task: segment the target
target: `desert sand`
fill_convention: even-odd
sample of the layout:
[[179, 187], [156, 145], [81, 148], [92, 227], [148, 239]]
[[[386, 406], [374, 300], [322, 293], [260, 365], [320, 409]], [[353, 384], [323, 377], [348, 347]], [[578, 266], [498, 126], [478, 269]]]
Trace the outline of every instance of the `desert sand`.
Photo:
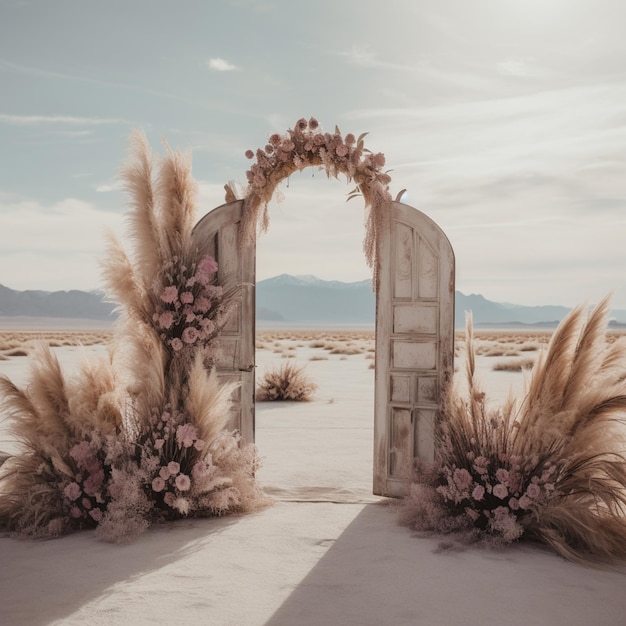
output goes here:
[[[0, 572], [0, 624], [31, 625], [56, 624], [78, 625], [171, 624], [231, 626], [380, 625], [611, 625], [626, 624], [626, 568], [592, 569], [571, 563], [539, 546], [521, 543], [502, 550], [484, 549], [440, 550], [441, 537], [420, 537], [396, 523], [396, 502], [371, 495], [373, 419], [373, 336], [312, 338], [306, 335], [258, 333], [257, 376], [288, 358], [301, 365], [318, 388], [312, 403], [259, 403], [257, 410], [257, 444], [264, 464], [257, 477], [274, 502], [269, 508], [246, 516], [186, 520], [153, 528], [127, 546], [98, 542], [90, 531], [42, 542], [0, 537], [3, 568]], [[520, 371], [493, 371], [494, 362], [533, 357], [527, 348], [509, 356], [480, 356], [477, 363], [487, 394], [498, 401], [523, 385]], [[0, 371], [20, 385], [26, 382], [28, 358], [13, 356], [0, 361]], [[101, 344], [82, 348], [65, 345], [54, 349], [69, 369], [88, 353], [105, 349]], [[2, 423], [0, 450], [13, 447]], [[353, 349], [333, 352], [324, 342]], [[518, 343], [523, 345], [536, 340], [525, 336]], [[485, 351], [496, 346], [484, 339]]]

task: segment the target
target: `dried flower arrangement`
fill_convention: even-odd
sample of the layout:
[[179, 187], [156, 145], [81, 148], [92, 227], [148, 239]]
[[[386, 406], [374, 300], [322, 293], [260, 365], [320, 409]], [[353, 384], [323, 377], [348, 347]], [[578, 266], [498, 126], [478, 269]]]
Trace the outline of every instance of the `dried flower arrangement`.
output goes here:
[[626, 439], [626, 340], [606, 341], [609, 305], [607, 298], [585, 319], [583, 306], [573, 310], [555, 332], [548, 347], [534, 367], [519, 407], [512, 397], [503, 407], [488, 410], [485, 395], [476, 382], [471, 317], [467, 329], [467, 395], [452, 390], [445, 405], [437, 446], [437, 461], [432, 467], [418, 466], [410, 491], [402, 505], [401, 522], [421, 531], [458, 534], [459, 539], [504, 544], [523, 538], [544, 542], [567, 559], [587, 563], [626, 561], [626, 461], [624, 454]]
[[337, 177], [341, 172], [348, 180], [356, 183], [355, 189], [349, 193], [348, 199], [362, 194], [368, 212], [364, 245], [366, 260], [376, 276], [378, 268], [377, 238], [389, 218], [389, 204], [392, 199], [389, 191], [390, 175], [384, 171], [385, 157], [383, 153], [373, 153], [364, 147], [365, 132], [357, 138], [350, 132], [344, 137], [336, 126], [334, 133], [322, 132], [318, 121], [314, 117], [307, 120], [302, 118], [283, 135], [273, 133], [264, 149], [247, 150], [246, 157], [257, 160], [246, 173], [248, 185], [245, 197], [242, 236], [246, 241], [254, 241], [257, 229], [267, 230], [269, 223], [268, 205], [278, 184], [295, 172], [310, 166], [317, 166], [329, 176]]
[[6, 461], [0, 470], [0, 525], [19, 536], [50, 537], [81, 528], [95, 528], [99, 537], [112, 541], [126, 541], [156, 521], [193, 515], [203, 516], [245, 511], [267, 504], [253, 477], [258, 464], [254, 444], [243, 445], [236, 433], [226, 431], [232, 384], [221, 384], [212, 366], [218, 350], [218, 336], [226, 321], [236, 292], [225, 292], [215, 284], [217, 264], [192, 237], [196, 187], [191, 175], [191, 161], [186, 155], [169, 150], [155, 174], [153, 157], [143, 134], [134, 134], [131, 157], [122, 174], [133, 201], [128, 216], [134, 248], [132, 256], [111, 236], [103, 270], [110, 298], [117, 302], [121, 313], [113, 344], [106, 356], [85, 363], [74, 378], [66, 378], [55, 355], [44, 345], [32, 355], [30, 384], [21, 390], [5, 377], [0, 377], [1, 405], [13, 419], [13, 431], [23, 450]]

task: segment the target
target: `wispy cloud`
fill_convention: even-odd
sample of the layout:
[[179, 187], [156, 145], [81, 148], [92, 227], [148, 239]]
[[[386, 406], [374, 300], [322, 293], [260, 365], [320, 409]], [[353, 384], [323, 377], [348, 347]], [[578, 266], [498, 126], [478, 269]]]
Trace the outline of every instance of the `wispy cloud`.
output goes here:
[[226, 60], [218, 57], [214, 58], [210, 58], [207, 63], [209, 69], [221, 72], [232, 71], [236, 71], [240, 69], [240, 68]]
[[62, 125], [93, 125], [116, 124], [126, 124], [130, 122], [120, 118], [101, 118], [59, 115], [19, 115], [0, 113], [0, 123], [19, 125], [61, 124]]

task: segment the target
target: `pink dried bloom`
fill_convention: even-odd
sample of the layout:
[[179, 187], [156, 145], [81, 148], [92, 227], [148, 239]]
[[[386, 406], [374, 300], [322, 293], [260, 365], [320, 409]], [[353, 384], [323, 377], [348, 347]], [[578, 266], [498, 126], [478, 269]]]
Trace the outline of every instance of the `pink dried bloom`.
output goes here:
[[309, 120], [308, 125], [311, 130], [316, 130], [319, 126], [319, 122], [313, 117], [312, 116]]
[[493, 487], [493, 495], [500, 499], [505, 499], [508, 495], [508, 491], [505, 485], [499, 483]]
[[540, 488], [537, 484], [533, 483], [529, 484], [526, 490], [526, 494], [527, 494], [529, 498], [533, 499], [537, 498], [540, 494]]
[[197, 312], [206, 313], [210, 307], [210, 300], [204, 296], [199, 296], [195, 301], [195, 307], [194, 307]]
[[192, 326], [187, 326], [184, 330], [182, 334], [182, 339], [184, 343], [189, 344], [193, 344], [198, 338], [198, 332], [196, 328]]
[[296, 124], [296, 128], [301, 131], [307, 130], [306, 129], [308, 125], [307, 120], [303, 118], [302, 118], [298, 120]]
[[162, 466], [159, 471], [159, 475], [163, 480], [167, 480], [170, 477], [171, 473], [168, 466]]
[[339, 144], [336, 148], [336, 152], [337, 156], [342, 157], [346, 156], [348, 154], [349, 150], [347, 146], [343, 144]]
[[249, 149], [245, 152], [245, 156], [249, 159], [255, 158], [254, 157], [254, 152], [250, 149]]
[[176, 431], [176, 440], [179, 447], [183, 447], [188, 448], [192, 446], [197, 437], [197, 429], [190, 423], [179, 425]]
[[372, 158], [374, 165], [377, 167], [383, 167], [385, 164], [385, 157], [383, 153], [375, 153]]
[[509, 508], [514, 511], [518, 510], [520, 508], [520, 504], [518, 499], [514, 497], [511, 497], [508, 502]]
[[204, 440], [200, 439], [197, 439], [193, 445], [196, 450], [200, 451], [204, 448], [206, 444]]
[[176, 351], [180, 351], [183, 347], [183, 342], [178, 338], [173, 338], [170, 343], [173, 350]]
[[464, 491], [469, 489], [473, 481], [470, 473], [465, 468], [459, 469], [458, 468], [454, 470], [453, 479], [455, 484], [459, 490]]
[[488, 459], [483, 456], [478, 456], [474, 462], [473, 467], [477, 473], [482, 474], [487, 473], [487, 468], [489, 463]]
[[92, 504], [90, 500], [87, 498], [83, 498], [81, 501], [82, 506], [83, 508], [88, 510], [92, 508]]
[[525, 494], [519, 498], [519, 505], [521, 509], [528, 509], [532, 504], [532, 500]]
[[323, 146], [326, 142], [324, 134], [320, 133], [318, 133], [313, 136], [313, 143], [317, 146]]
[[203, 477], [207, 474], [207, 467], [204, 462], [199, 461], [194, 464], [192, 471], [192, 477], [196, 480]]
[[179, 491], [189, 491], [191, 484], [190, 477], [185, 474], [179, 474], [175, 480], [175, 484]]
[[156, 476], [152, 481], [151, 487], [154, 492], [158, 493], [164, 490], [165, 488], [165, 483], [164, 479], [160, 476]]
[[161, 450], [164, 444], [164, 439], [156, 439], [154, 442], [154, 446], [155, 450]]
[[283, 152], [290, 152], [294, 150], [295, 146], [294, 142], [289, 139], [285, 139], [280, 147]]
[[348, 133], [345, 138], [345, 142], [347, 146], [351, 146], [355, 144], [356, 143], [356, 139], [354, 135], [352, 133]]
[[186, 309], [184, 313], [185, 315], [185, 321], [188, 325], [196, 320], [196, 316], [194, 312], [189, 308], [187, 309]]
[[70, 516], [75, 519], [81, 518], [82, 514], [80, 510], [77, 506], [73, 506], [70, 511]]
[[80, 467], [85, 463], [86, 459], [92, 456], [92, 452], [91, 447], [87, 441], [81, 441], [81, 442], [72, 447], [70, 451], [70, 456], [75, 460], [79, 467]]
[[509, 473], [506, 469], [502, 468], [498, 468], [496, 471], [496, 478], [499, 482], [504, 483], [508, 482], [509, 477]]
[[279, 146], [282, 140], [282, 136], [277, 133], [273, 133], [269, 138], [269, 143], [275, 147], [275, 148]]
[[181, 292], [180, 299], [183, 304], [192, 304], [194, 300], [194, 297], [192, 292], [186, 291], [182, 293]]
[[168, 469], [170, 473], [170, 475], [175, 475], [179, 473], [180, 471], [180, 465], [178, 462], [172, 461], [168, 463]]
[[89, 514], [92, 518], [94, 521], [99, 522], [102, 520], [103, 516], [102, 510], [99, 508], [95, 508], [89, 512]]
[[271, 144], [267, 144], [265, 147], [265, 149], [266, 153], [270, 155], [274, 152], [274, 148]]
[[173, 501], [172, 507], [178, 510], [181, 515], [187, 515], [189, 511], [190, 505], [189, 507], [189, 502], [187, 499], [178, 497]]
[[163, 329], [170, 329], [174, 321], [174, 317], [172, 311], [165, 311], [159, 315], [158, 320], [158, 325]]
[[165, 504], [171, 507], [173, 507], [174, 503], [176, 499], [173, 493], [169, 491], [167, 492], [166, 492], [164, 496], [164, 500]]
[[85, 493], [89, 495], [95, 495], [102, 487], [105, 477], [104, 472], [101, 468], [99, 470], [89, 475], [83, 486]]
[[211, 255], [207, 255], [202, 258], [197, 267], [196, 276], [201, 275], [212, 275], [218, 270], [218, 265], [215, 259]]
[[161, 300], [166, 303], [174, 303], [178, 298], [178, 291], [176, 285], [171, 285], [163, 289], [161, 296]]
[[80, 486], [77, 482], [72, 482], [67, 485], [64, 489], [64, 494], [70, 501], [74, 501], [78, 499], [82, 493]]
[[475, 501], [480, 501], [483, 499], [485, 491], [484, 487], [481, 485], [476, 485], [473, 490], [472, 493], [472, 499], [477, 500]]

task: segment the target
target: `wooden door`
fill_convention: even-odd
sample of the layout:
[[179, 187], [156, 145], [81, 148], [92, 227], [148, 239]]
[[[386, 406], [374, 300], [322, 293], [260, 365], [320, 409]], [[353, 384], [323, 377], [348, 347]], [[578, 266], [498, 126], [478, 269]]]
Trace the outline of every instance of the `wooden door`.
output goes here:
[[221, 380], [238, 382], [241, 387], [234, 393], [229, 429], [239, 431], [244, 442], [254, 442], [255, 345], [255, 244], [240, 247], [238, 236], [244, 200], [238, 200], [218, 207], [207, 214], [195, 225], [192, 235], [203, 253], [213, 255], [218, 264], [218, 283], [226, 289], [241, 284], [241, 291], [229, 320], [219, 339], [220, 353], [216, 368]]
[[442, 230], [429, 218], [418, 210], [398, 202], [392, 202], [392, 231], [384, 233], [380, 241], [380, 268], [376, 317], [376, 362], [374, 448], [374, 494], [397, 497], [406, 494], [414, 457], [432, 462], [435, 452], [435, 434], [442, 391], [450, 382], [453, 372], [454, 342], [454, 255], [450, 244]]

